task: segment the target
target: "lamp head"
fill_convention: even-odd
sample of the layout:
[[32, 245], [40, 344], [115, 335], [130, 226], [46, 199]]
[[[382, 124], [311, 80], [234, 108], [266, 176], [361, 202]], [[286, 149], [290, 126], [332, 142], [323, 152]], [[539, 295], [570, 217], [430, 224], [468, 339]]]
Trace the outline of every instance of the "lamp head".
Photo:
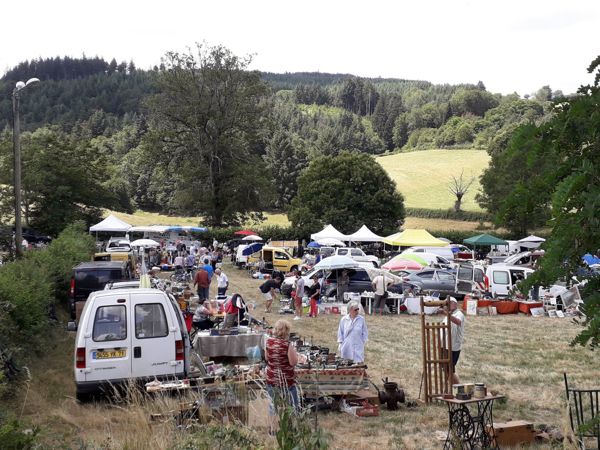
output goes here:
[[41, 81], [37, 78], [30, 78], [25, 84], [25, 86], [27, 86], [33, 83], [39, 82]]
[[16, 90], [20, 90], [26, 86], [26, 84], [24, 82], [20, 81], [16, 83]]

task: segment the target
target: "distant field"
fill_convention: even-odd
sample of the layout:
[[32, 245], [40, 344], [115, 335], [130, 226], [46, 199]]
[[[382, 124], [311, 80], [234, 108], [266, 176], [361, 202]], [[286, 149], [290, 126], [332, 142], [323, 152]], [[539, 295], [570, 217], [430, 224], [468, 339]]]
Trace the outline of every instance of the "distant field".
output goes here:
[[474, 198], [479, 188], [479, 177], [484, 169], [489, 165], [489, 155], [484, 150], [427, 150], [396, 154], [377, 158], [377, 160], [397, 184], [397, 188], [405, 196], [405, 206], [418, 208], [445, 209], [453, 207], [454, 197], [448, 190], [453, 175], [458, 178], [464, 169], [464, 179], [474, 176], [476, 180], [463, 200], [463, 209], [469, 211], [481, 211], [480, 207], [475, 203]]
[[[448, 190], [452, 175], [459, 177], [463, 169], [465, 178], [475, 177], [475, 181], [463, 201], [463, 209], [469, 211], [481, 211], [480, 207], [475, 203], [474, 198], [479, 189], [479, 177], [489, 163], [489, 156], [484, 150], [425, 150], [380, 157], [376, 159], [396, 183], [399, 191], [404, 195], [406, 207], [437, 209], [453, 208], [454, 199]], [[136, 211], [133, 215], [107, 211], [106, 216], [110, 213], [133, 225], [196, 225], [204, 223], [202, 217], [191, 217], [169, 216], [140, 211]], [[423, 228], [435, 230], [474, 230], [479, 223], [441, 220], [408, 218], [405, 228]], [[285, 227], [290, 224], [285, 214], [275, 214], [265, 213], [266, 220], [260, 226], [276, 225]], [[248, 223], [249, 228], [255, 224]]]
[[[135, 226], [154, 225], [191, 225], [195, 226], [203, 224], [203, 217], [170, 216], [147, 212], [139, 210], [133, 214], [129, 214], [106, 210], [104, 216], [105, 217], [111, 214], [128, 223]], [[264, 213], [266, 220], [259, 225], [264, 226], [274, 225], [285, 227], [290, 224], [286, 214], [278, 214]], [[247, 226], [253, 226], [250, 222]]]

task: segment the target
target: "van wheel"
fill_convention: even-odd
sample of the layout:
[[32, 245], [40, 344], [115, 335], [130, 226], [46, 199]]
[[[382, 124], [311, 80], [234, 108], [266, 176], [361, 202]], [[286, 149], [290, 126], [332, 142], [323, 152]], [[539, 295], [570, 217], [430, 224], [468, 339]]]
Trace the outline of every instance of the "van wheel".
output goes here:
[[294, 272], [294, 271], [298, 270], [298, 267], [299, 266], [295, 265], [291, 267], [290, 272]]
[[372, 263], [374, 267], [375, 268], [379, 268], [379, 264], [376, 262], [372, 262]]

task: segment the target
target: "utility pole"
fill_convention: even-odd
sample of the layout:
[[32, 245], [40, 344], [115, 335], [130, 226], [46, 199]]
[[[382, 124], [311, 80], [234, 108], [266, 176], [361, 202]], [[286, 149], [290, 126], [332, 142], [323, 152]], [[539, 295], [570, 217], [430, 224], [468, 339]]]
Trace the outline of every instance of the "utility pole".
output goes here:
[[15, 254], [17, 258], [21, 257], [23, 252], [22, 247], [22, 241], [21, 200], [21, 159], [20, 136], [20, 118], [19, 114], [20, 100], [20, 91], [29, 85], [41, 81], [36, 78], [31, 78], [25, 83], [21, 81], [17, 82], [12, 94], [13, 102], [13, 141], [14, 163], [14, 187], [15, 209]]
[[20, 88], [16, 87], [13, 92], [13, 141], [14, 163], [14, 190], [15, 212], [14, 222], [15, 226], [15, 236], [14, 240], [15, 244], [15, 254], [17, 258], [21, 257], [23, 252], [22, 245], [21, 201], [21, 160], [20, 137], [19, 97]]

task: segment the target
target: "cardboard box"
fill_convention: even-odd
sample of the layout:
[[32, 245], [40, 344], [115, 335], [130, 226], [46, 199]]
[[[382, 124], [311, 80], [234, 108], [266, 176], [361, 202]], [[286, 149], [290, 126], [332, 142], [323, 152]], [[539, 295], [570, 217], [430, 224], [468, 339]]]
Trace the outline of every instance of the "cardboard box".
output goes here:
[[533, 426], [533, 423], [521, 420], [516, 420], [514, 421], [502, 422], [494, 423], [494, 430], [489, 430], [491, 436], [495, 438], [496, 444], [501, 448], [508, 446], [512, 446], [533, 443], [535, 439], [535, 430]]

